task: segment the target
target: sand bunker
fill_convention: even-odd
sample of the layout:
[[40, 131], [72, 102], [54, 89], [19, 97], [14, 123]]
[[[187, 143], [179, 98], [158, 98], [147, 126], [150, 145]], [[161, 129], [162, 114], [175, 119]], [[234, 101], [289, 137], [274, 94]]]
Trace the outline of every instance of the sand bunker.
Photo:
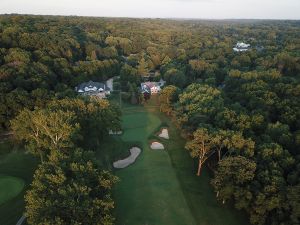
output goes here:
[[163, 144], [162, 144], [158, 142], [152, 142], [150, 148], [154, 150], [163, 150], [164, 148]]
[[136, 158], [138, 157], [141, 152], [141, 149], [137, 147], [132, 147], [130, 150], [131, 155], [128, 157], [124, 159], [120, 160], [117, 161], [113, 163], [113, 167], [116, 168], [124, 168], [130, 165], [135, 162]]
[[169, 139], [169, 136], [168, 129], [164, 128], [161, 130], [161, 132], [158, 136], [165, 139]]

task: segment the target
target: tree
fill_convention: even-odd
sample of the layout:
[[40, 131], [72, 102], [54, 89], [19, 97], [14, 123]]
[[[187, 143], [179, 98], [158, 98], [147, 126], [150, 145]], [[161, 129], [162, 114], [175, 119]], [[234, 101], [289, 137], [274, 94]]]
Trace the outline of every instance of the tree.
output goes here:
[[179, 95], [179, 104], [177, 104], [177, 113], [181, 121], [183, 117], [184, 119], [181, 125], [186, 126], [192, 130], [196, 128], [202, 123], [212, 124], [214, 122], [216, 115], [223, 107], [223, 99], [220, 90], [217, 89], [204, 84], [192, 84], [187, 87], [183, 93]]
[[242, 133], [229, 130], [218, 130], [212, 133], [212, 143], [218, 154], [218, 161], [222, 160], [221, 159], [221, 151], [225, 149], [226, 149], [229, 154], [242, 155], [249, 157], [253, 157], [255, 144], [251, 139], [247, 139], [243, 137]]
[[17, 65], [21, 63], [25, 63], [26, 64], [30, 62], [30, 53], [24, 50], [17, 48], [11, 48], [8, 53], [4, 58], [6, 63], [12, 63]]
[[138, 76], [138, 72], [137, 69], [136, 69], [131, 66], [127, 64], [123, 65], [120, 72], [120, 77], [121, 87], [122, 91], [128, 91], [128, 82], [138, 84], [140, 83], [140, 76]]
[[85, 149], [95, 149], [99, 147], [104, 138], [108, 136], [110, 130], [117, 131], [121, 130], [121, 124], [120, 120], [121, 112], [118, 106], [115, 105], [104, 99], [100, 99], [97, 97], [91, 97], [83, 99], [70, 99], [66, 98], [61, 100], [54, 100], [48, 103], [48, 107], [53, 111], [61, 110], [73, 112], [76, 116], [76, 122], [80, 125], [79, 136], [76, 140], [76, 144]]
[[183, 72], [177, 69], [173, 68], [171, 69], [169, 69], [164, 75], [164, 79], [166, 80], [167, 84], [173, 85], [179, 87], [179, 88], [183, 88], [184, 87], [186, 82], [186, 78]]
[[204, 72], [208, 69], [209, 65], [209, 63], [208, 63], [204, 60], [191, 60], [190, 59], [189, 64], [191, 67], [194, 74], [194, 79], [203, 76]]
[[179, 89], [175, 86], [170, 85], [165, 87], [164, 87], [160, 93], [159, 96], [160, 107], [160, 111], [165, 113], [168, 115], [170, 115], [171, 114], [173, 109], [172, 108], [172, 104], [177, 100], [179, 92]]
[[299, 224], [300, 222], [300, 184], [297, 185], [288, 187], [287, 194], [288, 202], [290, 203], [291, 211], [290, 209], [291, 214], [290, 215], [291, 223], [294, 224]]
[[254, 224], [271, 224], [285, 221], [284, 213], [289, 207], [287, 199], [287, 194], [286, 190], [287, 186], [284, 174], [292, 170], [295, 161], [288, 151], [283, 149], [280, 145], [273, 143], [266, 143], [258, 147], [257, 155], [256, 159], [259, 164], [257, 165], [256, 178], [256, 186], [259, 185], [260, 186], [259, 190], [255, 192], [254, 198], [250, 208], [249, 207], [250, 221]]
[[137, 94], [137, 87], [129, 83], [129, 92], [131, 96], [130, 99], [130, 103], [132, 104], [136, 104], [138, 103]]
[[218, 199], [220, 199], [224, 202], [234, 198], [236, 208], [241, 209], [248, 209], [250, 203], [252, 199], [252, 195], [250, 187], [251, 183], [254, 179], [256, 167], [256, 163], [244, 157], [240, 156], [234, 157], [227, 157], [223, 159], [218, 163], [218, 167], [215, 173], [215, 177], [211, 182], [217, 194]]
[[287, 148], [291, 146], [293, 142], [292, 139], [292, 135], [291, 135], [289, 126], [285, 124], [283, 124], [277, 121], [276, 123], [272, 124], [268, 124], [267, 131], [266, 129], [266, 134], [270, 136], [272, 140], [273, 141], [278, 143], [284, 147]]
[[143, 76], [149, 75], [148, 74], [149, 71], [147, 62], [146, 62], [144, 57], [143, 56], [139, 62], [138, 69], [137, 67], [138, 73], [138, 75]]
[[211, 140], [211, 136], [206, 128], [201, 128], [196, 130], [193, 134], [193, 138], [192, 140], [187, 142], [185, 148], [189, 151], [192, 158], [197, 158], [198, 160], [198, 165], [197, 176], [200, 176], [201, 172], [201, 169], [206, 160], [212, 155], [213, 151], [213, 144]]
[[90, 225], [94, 224], [105, 225], [112, 225], [114, 220], [111, 211], [114, 207], [114, 203], [111, 196], [111, 189], [118, 179], [107, 171], [101, 171], [94, 160], [94, 155], [90, 152], [86, 152], [79, 149], [72, 151], [69, 155], [65, 155], [58, 152], [53, 153], [50, 157], [50, 161], [40, 164], [34, 175], [33, 181], [25, 196], [26, 208], [25, 214], [29, 224], [85, 224]]
[[74, 147], [74, 139], [79, 130], [79, 124], [75, 122], [76, 120], [75, 113], [68, 111], [56, 110], [58, 111], [52, 111], [45, 109], [37, 109], [33, 111], [27, 110], [29, 109], [24, 109], [15, 119], [11, 121], [11, 126], [14, 133], [15, 137], [18, 141], [23, 141], [26, 143], [26, 147], [34, 154], [38, 154], [43, 162], [44, 160], [44, 156], [49, 154], [48, 153], [53, 150], [58, 150], [63, 151], [69, 148]]

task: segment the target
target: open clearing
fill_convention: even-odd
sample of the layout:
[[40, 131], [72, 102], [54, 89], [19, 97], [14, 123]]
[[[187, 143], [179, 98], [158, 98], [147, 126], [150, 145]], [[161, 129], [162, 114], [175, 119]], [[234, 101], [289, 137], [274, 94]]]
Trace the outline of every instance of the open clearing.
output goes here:
[[[117, 224], [122, 225], [215, 225], [239, 225], [248, 224], [246, 218], [242, 213], [232, 209], [217, 202], [209, 182], [209, 174], [207, 170], [204, 170], [200, 178], [195, 175], [195, 164], [184, 147], [185, 141], [180, 137], [179, 133], [167, 117], [159, 113], [152, 100], [144, 107], [136, 107], [128, 106], [123, 109], [123, 128], [124, 132], [120, 139], [125, 142], [140, 142], [142, 146], [143, 150], [136, 162], [129, 167], [116, 171], [116, 175], [120, 177], [121, 181], [117, 185], [114, 190], [114, 195], [116, 199], [116, 210]], [[152, 139], [164, 122], [169, 128], [169, 133], [173, 139], [162, 141], [167, 151], [154, 151], [149, 148], [149, 139]]]

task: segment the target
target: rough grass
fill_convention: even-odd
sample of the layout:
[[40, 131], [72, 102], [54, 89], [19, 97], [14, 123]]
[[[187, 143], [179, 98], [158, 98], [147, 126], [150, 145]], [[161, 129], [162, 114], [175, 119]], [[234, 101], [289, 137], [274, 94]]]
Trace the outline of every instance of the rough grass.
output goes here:
[[[24, 152], [24, 150], [14, 150], [11, 143], [5, 142], [0, 145], [0, 174], [4, 176], [9, 176], [18, 178], [24, 181], [24, 187], [22, 191], [14, 197], [0, 205], [0, 224], [7, 225], [15, 225], [18, 220], [24, 212], [24, 197], [25, 192], [28, 188], [32, 180], [32, 177], [38, 163], [38, 160], [31, 155]], [[0, 186], [1, 190], [2, 192], [2, 188]]]
[[[146, 224], [153, 225], [238, 225], [248, 224], [246, 217], [242, 213], [232, 209], [228, 206], [224, 206], [217, 202], [210, 184], [210, 177], [208, 171], [204, 169], [200, 178], [195, 175], [196, 170], [196, 166], [186, 150], [184, 148], [185, 140], [181, 138], [178, 131], [167, 117], [159, 113], [155, 105], [157, 100], [153, 99], [144, 107], [123, 107], [123, 124], [124, 132], [121, 139], [125, 142], [140, 141], [142, 144], [143, 151], [135, 163], [127, 168], [116, 170], [116, 174], [122, 179], [114, 190], [116, 202], [116, 210], [117, 224], [127, 225], [142, 225]], [[150, 151], [148, 140], [152, 138], [162, 126], [167, 126], [169, 130], [170, 140], [155, 138], [161, 141], [166, 147], [167, 151]]]

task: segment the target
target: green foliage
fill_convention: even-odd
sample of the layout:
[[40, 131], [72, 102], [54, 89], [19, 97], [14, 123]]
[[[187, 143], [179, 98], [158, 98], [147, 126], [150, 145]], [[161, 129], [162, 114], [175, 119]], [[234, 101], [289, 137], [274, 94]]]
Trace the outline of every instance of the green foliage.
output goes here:
[[253, 197], [250, 186], [254, 178], [255, 174], [256, 167], [256, 163], [244, 157], [240, 156], [234, 157], [226, 157], [220, 161], [214, 178], [211, 182], [217, 194], [217, 198], [223, 201], [223, 205], [227, 201], [234, 199], [235, 201], [235, 207], [239, 209], [248, 209], [251, 201]]
[[148, 64], [145, 60], [143, 56], [142, 58], [139, 62], [138, 68], [137, 69], [138, 75], [143, 76], [144, 76], [148, 75], [149, 69]]
[[182, 124], [183, 127], [187, 126], [195, 129], [199, 124], [204, 122], [208, 123], [213, 120], [217, 113], [222, 108], [223, 104], [223, 99], [220, 90], [217, 89], [204, 84], [192, 84], [187, 87], [185, 91], [181, 94], [179, 96], [178, 114], [179, 120]]
[[55, 153], [50, 157], [50, 161], [42, 163], [35, 172], [33, 181], [30, 190], [25, 194], [26, 208], [26, 214], [29, 224], [89, 224], [110, 225], [115, 221], [111, 214], [111, 210], [115, 207], [111, 195], [112, 186], [116, 183], [118, 179], [106, 171], [100, 171], [93, 159], [93, 154], [90, 152], [85, 152], [78, 149], [67, 156]]
[[179, 90], [176, 86], [169, 85], [169, 86], [164, 87], [162, 91], [160, 92], [159, 97], [160, 107], [160, 111], [167, 114], [167, 115], [171, 115], [173, 110], [173, 108], [172, 104], [176, 102], [178, 100]]
[[164, 79], [167, 83], [167, 84], [176, 86], [180, 88], [183, 88], [185, 86], [186, 82], [186, 78], [183, 72], [173, 68], [171, 69], [169, 69], [164, 75]]
[[206, 160], [212, 155], [213, 151], [213, 143], [209, 133], [207, 129], [203, 128], [201, 128], [196, 130], [193, 134], [193, 139], [186, 144], [185, 148], [190, 151], [190, 154], [192, 158], [197, 158], [198, 160], [198, 167], [197, 176], [200, 176], [201, 170], [202, 167]]
[[28, 149], [34, 154], [39, 154], [42, 159], [52, 151], [63, 151], [65, 152], [78, 145], [88, 148], [96, 148], [101, 140], [108, 135], [109, 130], [120, 130], [120, 110], [115, 106], [110, 104], [107, 100], [103, 100], [95, 98], [83, 100], [77, 99], [66, 99], [53, 101], [48, 104], [46, 109], [36, 109], [33, 111], [26, 109], [21, 112], [11, 123], [16, 139], [20, 141], [24, 141]]
[[20, 63], [24, 63], [26, 64], [30, 62], [30, 54], [27, 52], [21, 49], [17, 48], [13, 48], [9, 49], [8, 53], [4, 58], [5, 62], [17, 65]]
[[24, 141], [28, 149], [34, 154], [39, 154], [43, 162], [44, 156], [48, 154], [52, 150], [62, 150], [74, 147], [74, 138], [79, 129], [79, 125], [75, 121], [75, 114], [71, 112], [59, 110], [57, 111], [42, 110], [38, 109], [31, 111], [24, 109], [12, 122], [12, 128], [15, 134], [15, 138], [19, 141]]

